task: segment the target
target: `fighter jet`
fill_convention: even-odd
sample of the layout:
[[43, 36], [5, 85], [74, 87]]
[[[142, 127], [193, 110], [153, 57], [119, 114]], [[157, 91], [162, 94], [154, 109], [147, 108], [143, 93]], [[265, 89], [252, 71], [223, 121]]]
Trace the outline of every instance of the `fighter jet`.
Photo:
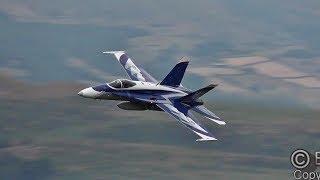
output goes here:
[[182, 86], [181, 82], [189, 62], [185, 60], [179, 61], [162, 81], [158, 81], [144, 70], [136, 65], [132, 59], [128, 57], [125, 51], [108, 51], [102, 53], [114, 55], [126, 72], [130, 79], [118, 79], [111, 82], [87, 88], [80, 91], [77, 95], [87, 98], [106, 100], [111, 100], [122, 101], [117, 106], [122, 109], [127, 110], [146, 110], [163, 111], [169, 114], [179, 122], [192, 131], [200, 137], [197, 141], [204, 141], [217, 140], [207, 129], [200, 124], [194, 116], [193, 112], [199, 113], [199, 114], [220, 125], [225, 125], [225, 122], [205, 107], [203, 101], [199, 98], [217, 86], [216, 84], [211, 84], [194, 92]]

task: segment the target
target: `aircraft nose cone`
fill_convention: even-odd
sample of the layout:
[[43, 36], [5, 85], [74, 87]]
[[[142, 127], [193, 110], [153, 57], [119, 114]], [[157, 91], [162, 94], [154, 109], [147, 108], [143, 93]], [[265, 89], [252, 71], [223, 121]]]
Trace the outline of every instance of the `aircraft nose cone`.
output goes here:
[[78, 95], [85, 98], [93, 98], [95, 99], [99, 97], [102, 93], [95, 90], [91, 87], [84, 89], [79, 92]]
[[83, 91], [82, 91], [78, 92], [79, 97], [80, 96], [83, 96], [84, 92], [83, 94]]

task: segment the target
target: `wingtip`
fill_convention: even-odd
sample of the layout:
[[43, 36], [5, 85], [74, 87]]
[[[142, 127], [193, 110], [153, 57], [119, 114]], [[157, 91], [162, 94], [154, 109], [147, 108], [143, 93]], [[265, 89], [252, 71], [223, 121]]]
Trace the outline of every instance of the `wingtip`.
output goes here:
[[196, 140], [197, 142], [208, 141], [218, 141], [218, 139], [211, 137], [207, 138], [201, 138]]
[[101, 52], [104, 54], [112, 54], [121, 53], [125, 53], [125, 51], [121, 50], [123, 51], [107, 51]]

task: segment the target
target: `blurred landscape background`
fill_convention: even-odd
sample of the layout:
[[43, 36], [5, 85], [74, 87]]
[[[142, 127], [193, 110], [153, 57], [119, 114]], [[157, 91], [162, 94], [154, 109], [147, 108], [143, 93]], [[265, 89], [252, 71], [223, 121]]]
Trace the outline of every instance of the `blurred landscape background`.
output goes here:
[[[205, 0], [201, 1], [181, 0], [172, 1], [128, 0], [76, 0], [0, 0], [0, 179], [225, 179], [292, 179], [292, 169], [289, 159], [291, 152], [299, 147], [312, 151], [318, 150], [320, 103], [320, 2], [316, 0], [302, 1], [298, 0], [266, 1], [245, 0], [239, 1]], [[127, 76], [115, 58], [101, 53], [106, 50], [125, 50], [136, 62], [160, 81], [183, 55], [192, 59], [182, 84], [193, 90], [212, 82], [220, 84], [215, 90], [204, 97], [209, 109], [227, 121], [227, 126], [221, 127], [198, 117], [220, 141], [205, 143], [195, 142], [196, 136], [183, 127], [165, 113], [148, 111], [144, 112], [126, 111], [116, 108], [117, 102], [91, 100], [78, 97], [77, 92], [83, 88]]]

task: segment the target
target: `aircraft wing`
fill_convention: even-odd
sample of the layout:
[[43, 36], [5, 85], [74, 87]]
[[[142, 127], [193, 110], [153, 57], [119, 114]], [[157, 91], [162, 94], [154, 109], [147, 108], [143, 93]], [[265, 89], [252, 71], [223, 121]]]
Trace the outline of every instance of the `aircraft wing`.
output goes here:
[[117, 59], [125, 70], [129, 77], [133, 80], [137, 81], [141, 81], [148, 82], [157, 83], [157, 80], [145, 71], [144, 69], [137, 67], [131, 58], [126, 55], [125, 51], [107, 51], [102, 53], [109, 54], [113, 54]]
[[198, 139], [196, 140], [198, 141], [204, 141], [217, 140], [210, 132], [203, 127], [201, 127], [199, 123], [196, 123], [196, 120], [192, 113], [191, 113], [187, 107], [180, 103], [178, 102], [176, 102], [172, 104], [158, 104], [156, 105], [164, 111], [168, 113], [172, 116], [179, 122], [181, 123], [196, 134], [202, 138]]

